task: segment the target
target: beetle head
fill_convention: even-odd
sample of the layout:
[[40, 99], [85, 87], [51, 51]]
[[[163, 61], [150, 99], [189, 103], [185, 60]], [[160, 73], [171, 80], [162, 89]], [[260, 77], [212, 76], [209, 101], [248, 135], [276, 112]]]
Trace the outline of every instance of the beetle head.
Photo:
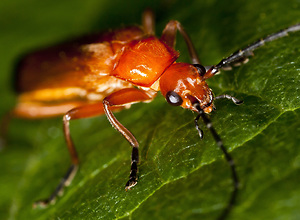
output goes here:
[[213, 110], [213, 94], [203, 78], [206, 71], [204, 67], [198, 64], [194, 65], [185, 63], [173, 63], [170, 67], [166, 69], [164, 73], [160, 79], [160, 88], [161, 92], [164, 96], [169, 104], [176, 106], [180, 106], [184, 108], [190, 109], [194, 111], [198, 111], [194, 106], [197, 102], [204, 112], [208, 113]]

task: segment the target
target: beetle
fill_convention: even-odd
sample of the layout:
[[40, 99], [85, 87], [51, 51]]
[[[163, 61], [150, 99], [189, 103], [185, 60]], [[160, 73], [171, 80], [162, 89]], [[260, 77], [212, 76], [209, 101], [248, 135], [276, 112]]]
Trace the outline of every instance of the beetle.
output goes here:
[[[223, 152], [231, 169], [234, 189], [228, 204], [219, 218], [224, 220], [235, 201], [239, 183], [234, 162], [206, 114], [211, 112], [215, 109], [213, 101], [222, 98], [231, 100], [237, 105], [243, 102], [227, 94], [214, 97], [212, 90], [207, 86], [206, 80], [214, 76], [222, 69], [229, 69], [231, 66], [246, 62], [248, 57], [253, 55], [253, 51], [265, 43], [285, 36], [290, 32], [300, 31], [300, 23], [270, 35], [223, 59], [216, 65], [205, 67], [200, 64], [195, 47], [180, 22], [173, 20], [168, 23], [164, 29], [160, 38], [154, 36], [154, 21], [152, 12], [148, 10], [143, 14], [142, 27], [136, 26], [123, 28], [85, 37], [31, 53], [21, 60], [16, 71], [16, 80], [15, 87], [18, 94], [17, 104], [11, 112], [12, 116], [16, 117], [32, 119], [58, 116], [63, 114], [63, 131], [71, 158], [71, 166], [53, 193], [47, 199], [38, 201], [34, 205], [45, 206], [53, 202], [65, 186], [70, 184], [78, 169], [79, 159], [70, 134], [69, 124], [71, 120], [90, 117], [105, 114], [114, 128], [122, 134], [132, 147], [130, 176], [124, 188], [129, 191], [136, 185], [138, 180], [139, 144], [134, 135], [116, 119], [113, 112], [138, 102], [148, 102], [154, 100], [156, 93], [160, 91], [168, 103], [174, 106], [179, 106], [196, 112], [195, 125], [200, 137], [203, 138], [203, 133], [198, 124], [200, 116], [212, 134], [217, 144]], [[188, 49], [192, 64], [176, 62], [180, 52], [175, 50], [175, 41], [177, 31], [183, 36]]]

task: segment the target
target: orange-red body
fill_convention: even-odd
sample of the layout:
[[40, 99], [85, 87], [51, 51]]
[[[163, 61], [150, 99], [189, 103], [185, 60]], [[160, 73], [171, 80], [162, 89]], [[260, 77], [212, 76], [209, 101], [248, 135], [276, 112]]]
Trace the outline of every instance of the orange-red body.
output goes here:
[[160, 90], [170, 104], [193, 110], [199, 112], [199, 107], [204, 112], [211, 112], [213, 108], [213, 94], [204, 80], [210, 77], [210, 71], [206, 72], [203, 66], [184, 63], [175, 63], [180, 54], [174, 49], [177, 30], [183, 35], [189, 49], [190, 55], [194, 63], [200, 63], [190, 39], [178, 21], [171, 21], [167, 24], [160, 39], [154, 35], [154, 25], [153, 16], [150, 11], [146, 11], [143, 18], [143, 27], [130, 27], [86, 37], [32, 53], [23, 59], [18, 66], [16, 80], [16, 89], [19, 95], [17, 103], [11, 114], [17, 117], [30, 118], [39, 118], [63, 115], [63, 123], [64, 135], [71, 158], [71, 165], [68, 171], [54, 192], [48, 199], [37, 202], [36, 205], [47, 205], [53, 201], [65, 185], [69, 184], [77, 172], [79, 159], [71, 137], [69, 125], [70, 120], [105, 114], [114, 128], [122, 134], [132, 147], [130, 176], [125, 188], [127, 191], [137, 184], [139, 156], [138, 149], [139, 145], [134, 135], [115, 118], [113, 111], [130, 105], [137, 102], [148, 102], [154, 99], [156, 93]]
[[[138, 88], [149, 97], [148, 99], [153, 99], [157, 91], [161, 90], [164, 96], [169, 90], [174, 90], [185, 97], [196, 94], [203, 103], [209, 107], [212, 101], [212, 93], [206, 84], [199, 75], [196, 68], [189, 64], [174, 63], [180, 54], [161, 39], [145, 33], [143, 29], [138, 27], [131, 27], [96, 35], [36, 52], [26, 57], [20, 64], [17, 79], [17, 89], [19, 93], [19, 100], [14, 112], [17, 116], [29, 118], [36, 118], [52, 116], [63, 114], [73, 108], [92, 103], [98, 103], [111, 94], [126, 88]], [[186, 98], [182, 107], [193, 109], [190, 99]], [[127, 105], [140, 100], [129, 101]], [[206, 113], [211, 111], [211, 107], [206, 109]]]

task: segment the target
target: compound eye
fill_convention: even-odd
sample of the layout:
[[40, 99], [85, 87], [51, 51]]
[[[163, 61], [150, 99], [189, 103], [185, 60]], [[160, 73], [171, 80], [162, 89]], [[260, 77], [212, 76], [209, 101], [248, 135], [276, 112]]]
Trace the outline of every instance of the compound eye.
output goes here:
[[168, 93], [167, 91], [166, 98], [167, 102], [172, 105], [174, 106], [178, 106], [182, 104], [183, 102], [182, 98], [175, 92], [173, 91], [169, 91]]
[[202, 76], [206, 73], [206, 71], [205, 67], [199, 64], [194, 64], [193, 66], [197, 68], [199, 75]]

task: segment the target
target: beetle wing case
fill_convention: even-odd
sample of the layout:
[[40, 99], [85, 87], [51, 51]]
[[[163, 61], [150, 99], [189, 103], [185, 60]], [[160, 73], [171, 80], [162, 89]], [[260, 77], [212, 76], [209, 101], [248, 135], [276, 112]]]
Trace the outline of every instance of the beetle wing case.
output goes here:
[[124, 46], [133, 40], [142, 39], [145, 35], [142, 29], [138, 27], [130, 27], [112, 31], [88, 36], [52, 47], [34, 52], [27, 56], [19, 62], [15, 77], [16, 81], [15, 88], [19, 96], [19, 102], [38, 102], [43, 103], [64, 102], [67, 100], [101, 100], [106, 96], [113, 92], [122, 88], [132, 87], [133, 85], [123, 80], [117, 78], [110, 75], [115, 61], [116, 55]]
[[67, 110], [90, 103], [99, 102], [112, 93], [121, 89], [133, 87], [132, 83], [123, 80], [110, 75], [116, 59], [116, 55], [127, 44], [134, 40], [142, 39], [145, 35], [144, 31], [140, 27], [134, 26], [87, 36], [68, 42], [34, 52], [26, 56], [19, 62], [15, 76], [15, 89], [18, 94], [18, 101], [15, 110], [15, 114], [20, 116], [33, 118], [38, 117], [46, 117], [64, 114]]
[[131, 27], [118, 30], [96, 34], [84, 37], [52, 47], [40, 50], [32, 53], [26, 56], [19, 62], [15, 77], [16, 81], [15, 87], [17, 92], [20, 93], [48, 88], [73, 87], [90, 87], [90, 85], [86, 85], [86, 83], [89, 79], [94, 80], [91, 76], [98, 76], [109, 75], [112, 68], [114, 55], [116, 54], [115, 48], [112, 47], [112, 42], [118, 42], [123, 45], [135, 39], [139, 39], [143, 37], [144, 33], [142, 29], [138, 27]]

